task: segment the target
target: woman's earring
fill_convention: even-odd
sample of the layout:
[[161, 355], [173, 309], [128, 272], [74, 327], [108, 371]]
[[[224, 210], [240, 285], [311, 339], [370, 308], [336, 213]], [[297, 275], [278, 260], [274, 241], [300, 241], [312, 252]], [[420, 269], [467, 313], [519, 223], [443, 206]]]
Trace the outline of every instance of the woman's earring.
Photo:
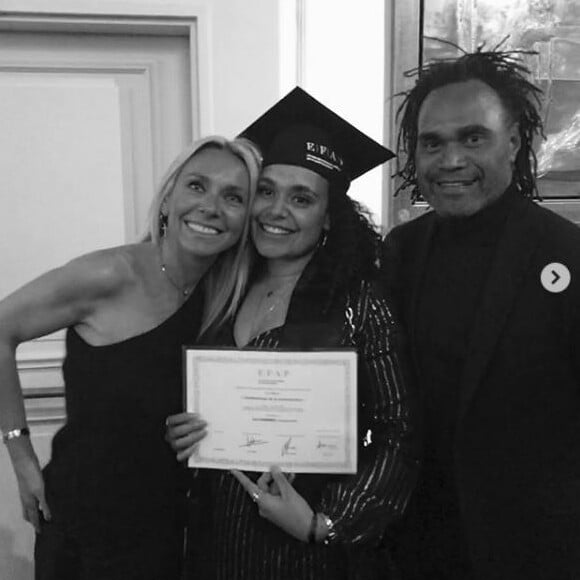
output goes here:
[[326, 245], [328, 237], [328, 231], [325, 229], [323, 232], [320, 242], [320, 246], [323, 247]]
[[168, 223], [168, 214], [164, 213], [161, 210], [159, 214], [159, 219], [160, 237], [163, 238], [165, 237], [167, 233]]

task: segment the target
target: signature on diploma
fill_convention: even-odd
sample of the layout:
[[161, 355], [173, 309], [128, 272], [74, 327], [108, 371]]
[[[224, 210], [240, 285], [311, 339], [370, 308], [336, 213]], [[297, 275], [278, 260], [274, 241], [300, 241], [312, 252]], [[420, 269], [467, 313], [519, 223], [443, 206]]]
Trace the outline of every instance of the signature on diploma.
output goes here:
[[284, 443], [282, 446], [281, 451], [281, 455], [284, 456], [290, 454], [294, 451], [295, 451], [295, 446], [292, 445], [292, 436], [290, 436]]
[[325, 442], [319, 440], [316, 446], [317, 449], [327, 448], [328, 449], [337, 449], [337, 445], [336, 444], [324, 443]]
[[240, 447], [251, 447], [261, 445], [263, 445], [267, 443], [267, 441], [258, 438], [253, 435], [246, 434], [246, 442], [240, 445]]

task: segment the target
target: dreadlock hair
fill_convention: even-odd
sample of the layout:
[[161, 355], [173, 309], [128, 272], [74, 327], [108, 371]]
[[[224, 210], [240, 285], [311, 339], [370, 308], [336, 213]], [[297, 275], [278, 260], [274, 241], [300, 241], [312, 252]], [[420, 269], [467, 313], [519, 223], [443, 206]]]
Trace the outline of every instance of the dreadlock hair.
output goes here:
[[543, 124], [539, 113], [541, 89], [526, 79], [530, 74], [529, 69], [522, 63], [521, 55], [532, 55], [538, 52], [519, 50], [501, 51], [497, 49], [504, 41], [490, 51], [483, 51], [483, 44], [473, 53], [467, 53], [455, 44], [442, 41], [452, 45], [463, 53], [459, 58], [435, 60], [405, 73], [407, 77], [418, 75], [415, 85], [410, 91], [396, 95], [405, 97], [397, 112], [397, 119], [401, 119], [397, 142], [397, 151], [402, 151], [407, 157], [402, 167], [397, 163], [396, 176], [402, 177], [402, 182], [395, 193], [412, 186], [411, 201], [420, 199], [416, 177], [415, 154], [418, 137], [418, 119], [421, 106], [428, 95], [434, 90], [450, 84], [476, 80], [484, 82], [497, 93], [511, 121], [517, 123], [521, 145], [515, 160], [512, 182], [521, 194], [528, 197], [539, 197], [535, 179], [537, 164], [536, 156], [532, 146], [535, 134], [544, 137]]

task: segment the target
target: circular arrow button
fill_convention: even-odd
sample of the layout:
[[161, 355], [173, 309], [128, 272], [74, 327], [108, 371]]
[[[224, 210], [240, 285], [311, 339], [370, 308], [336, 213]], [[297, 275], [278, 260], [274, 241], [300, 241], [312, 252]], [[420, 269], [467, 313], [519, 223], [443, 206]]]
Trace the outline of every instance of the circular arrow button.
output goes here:
[[564, 291], [569, 285], [571, 280], [571, 276], [570, 272], [566, 266], [556, 261], [545, 266], [542, 270], [540, 279], [543, 287], [548, 291], [554, 293], [558, 293]]

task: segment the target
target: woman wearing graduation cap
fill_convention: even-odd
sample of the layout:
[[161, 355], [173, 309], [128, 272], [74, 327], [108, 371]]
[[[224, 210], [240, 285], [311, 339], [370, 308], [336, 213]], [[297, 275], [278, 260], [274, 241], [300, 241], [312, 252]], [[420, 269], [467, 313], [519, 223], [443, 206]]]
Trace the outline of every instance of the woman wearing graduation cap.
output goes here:
[[[386, 577], [379, 547], [387, 526], [401, 515], [413, 487], [417, 468], [410, 426], [410, 399], [400, 360], [397, 329], [386, 303], [374, 286], [378, 275], [377, 250], [380, 238], [356, 202], [345, 195], [352, 179], [392, 157], [392, 153], [380, 146], [297, 87], [242, 134], [259, 145], [265, 157], [251, 216], [252, 236], [258, 257], [249, 289], [232, 327], [212, 338], [213, 344], [268, 349], [297, 349], [355, 347], [358, 353], [358, 412], [359, 442], [357, 474], [349, 475], [284, 475], [278, 468], [264, 474], [203, 470], [199, 476], [209, 487], [208, 518], [211, 523], [193, 543], [192, 577], [226, 580], [325, 579]], [[204, 433], [204, 422], [197, 416], [181, 413], [168, 419], [168, 438], [181, 460], [189, 456]]]

